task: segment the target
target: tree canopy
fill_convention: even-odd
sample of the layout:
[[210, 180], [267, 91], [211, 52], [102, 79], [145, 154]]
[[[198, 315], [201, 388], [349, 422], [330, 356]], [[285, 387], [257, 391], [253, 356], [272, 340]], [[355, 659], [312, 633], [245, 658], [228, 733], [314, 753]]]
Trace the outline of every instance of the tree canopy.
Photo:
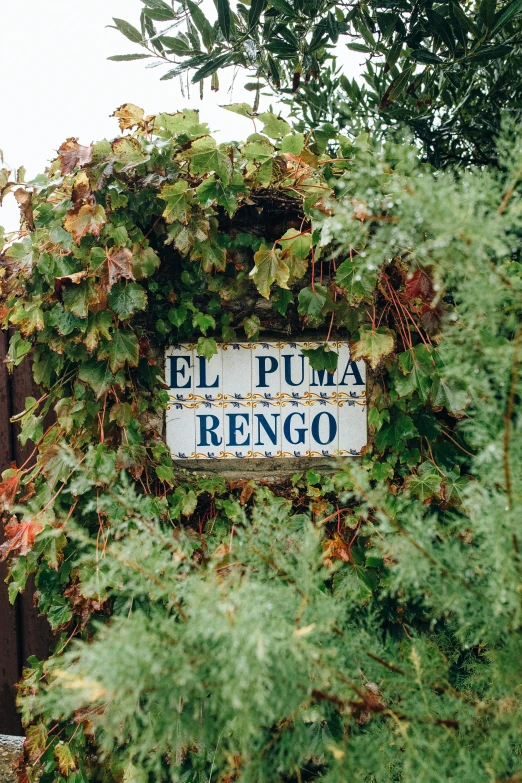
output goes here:
[[[408, 128], [423, 146], [424, 153], [433, 165], [487, 163], [495, 153], [495, 141], [503, 111], [518, 119], [522, 96], [520, 60], [522, 37], [521, 2], [514, 0], [496, 5], [496, 0], [483, 0], [475, 5], [458, 2], [434, 3], [430, 0], [371, 0], [367, 3], [332, 2], [328, 0], [254, 0], [231, 7], [228, 0], [216, 0], [216, 20], [212, 23], [196, 1], [169, 4], [161, 0], [144, 0], [139, 27], [117, 18], [114, 25], [140, 49], [135, 54], [114, 56], [112, 60], [149, 59], [165, 64], [161, 79], [170, 79], [187, 74], [193, 82], [219, 88], [219, 71], [236, 66], [243, 70], [246, 87], [256, 95], [264, 89], [282, 98], [304, 129], [328, 133], [334, 127]], [[363, 84], [335, 68], [335, 47], [345, 45], [364, 59]], [[255, 114], [258, 100], [254, 96], [252, 109]]]

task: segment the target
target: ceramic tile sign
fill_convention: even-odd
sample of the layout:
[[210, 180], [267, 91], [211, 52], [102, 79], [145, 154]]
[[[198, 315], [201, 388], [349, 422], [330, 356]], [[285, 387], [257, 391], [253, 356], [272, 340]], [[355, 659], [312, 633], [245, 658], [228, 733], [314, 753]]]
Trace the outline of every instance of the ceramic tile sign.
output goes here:
[[357, 456], [367, 441], [366, 406], [366, 371], [364, 362], [351, 362], [348, 343], [339, 341], [331, 346], [339, 355], [338, 368], [334, 374], [312, 369], [302, 350], [317, 347], [317, 343], [303, 342], [243, 343], [220, 344], [217, 353], [209, 361], [197, 355], [196, 345], [180, 344], [169, 347], [166, 352], [166, 381], [169, 388], [170, 402], [166, 417], [166, 435], [173, 457], [181, 459], [214, 459]]

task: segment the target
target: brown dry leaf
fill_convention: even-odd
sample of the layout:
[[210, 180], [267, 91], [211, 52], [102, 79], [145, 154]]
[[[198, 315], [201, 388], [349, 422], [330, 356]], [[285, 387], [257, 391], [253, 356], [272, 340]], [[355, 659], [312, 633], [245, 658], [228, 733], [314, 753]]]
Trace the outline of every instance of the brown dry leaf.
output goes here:
[[19, 204], [22, 217], [26, 224], [28, 229], [32, 231], [35, 229], [32, 205], [32, 194], [23, 188], [18, 188], [13, 194], [18, 204]]
[[79, 206], [79, 202], [84, 203], [88, 201], [92, 196], [90, 183], [87, 175], [85, 171], [81, 171], [75, 176], [73, 184], [72, 195], [71, 197], [75, 207]]
[[88, 274], [87, 270], [83, 270], [76, 273], [71, 274], [60, 277], [56, 277], [54, 281], [55, 293], [60, 298], [63, 287], [69, 284], [74, 284], [78, 285]]
[[106, 287], [107, 291], [111, 291], [113, 285], [123, 278], [135, 280], [132, 268], [132, 261], [133, 257], [130, 249], [123, 247], [116, 247], [111, 250], [107, 257], [107, 272]]
[[30, 760], [34, 761], [40, 758], [46, 748], [48, 736], [47, 730], [45, 726], [41, 721], [40, 723], [28, 727], [26, 731], [26, 735], [24, 743], [24, 747], [28, 755]]
[[326, 541], [324, 545], [324, 554], [327, 560], [332, 560], [332, 558], [338, 559], [344, 562], [351, 562], [352, 559], [349, 546], [339, 533], [335, 532], [332, 538]]
[[119, 118], [119, 125], [121, 130], [132, 129], [133, 127], [141, 124], [144, 117], [144, 110], [137, 106], [131, 103], [125, 103], [116, 110], [112, 116]]
[[106, 221], [106, 216], [105, 211], [101, 205], [85, 204], [78, 208], [76, 207], [67, 212], [64, 222], [64, 228], [72, 234], [75, 242], [78, 244], [83, 236], [89, 233], [95, 236], [99, 236], [102, 226]]
[[0, 547], [0, 561], [5, 560], [9, 554], [16, 551], [18, 555], [25, 555], [32, 549], [37, 534], [42, 531], [44, 526], [32, 519], [20, 523], [16, 516], [12, 516], [8, 523], [5, 526], [6, 540]]
[[19, 486], [19, 473], [17, 472], [6, 478], [0, 485], [0, 503], [2, 504], [3, 510], [8, 510], [13, 505]]
[[60, 168], [63, 175], [72, 173], [75, 167], [83, 165], [91, 160], [92, 146], [83, 146], [79, 144], [77, 138], [69, 138], [58, 148], [58, 153], [60, 161]]

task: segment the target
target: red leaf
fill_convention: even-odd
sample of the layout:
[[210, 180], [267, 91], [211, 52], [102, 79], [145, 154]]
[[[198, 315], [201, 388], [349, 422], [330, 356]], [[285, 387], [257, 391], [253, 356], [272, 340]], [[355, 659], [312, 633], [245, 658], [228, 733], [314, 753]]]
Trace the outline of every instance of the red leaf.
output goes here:
[[6, 559], [8, 555], [17, 551], [17, 555], [25, 555], [32, 549], [36, 536], [42, 530], [44, 526], [32, 519], [19, 523], [17, 517], [13, 515], [5, 526], [6, 540], [0, 547], [0, 561]]
[[425, 302], [429, 302], [433, 299], [434, 291], [431, 279], [425, 270], [417, 269], [413, 275], [406, 283], [405, 293], [408, 298], [413, 299], [421, 299]]

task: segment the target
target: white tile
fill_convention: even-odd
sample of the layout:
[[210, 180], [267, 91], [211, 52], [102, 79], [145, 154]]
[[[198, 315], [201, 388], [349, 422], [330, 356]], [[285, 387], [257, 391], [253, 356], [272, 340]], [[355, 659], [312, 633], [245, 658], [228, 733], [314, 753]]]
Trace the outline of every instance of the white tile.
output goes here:
[[223, 410], [222, 402], [216, 403], [206, 402], [197, 404], [194, 410], [195, 424], [196, 450], [195, 457], [199, 459], [204, 458], [223, 458], [225, 450], [224, 445]]
[[197, 401], [214, 402], [221, 401], [223, 394], [223, 381], [222, 352], [218, 347], [218, 352], [208, 360], [197, 355], [196, 351], [194, 351], [194, 363], [195, 367], [194, 376], [194, 397]]
[[310, 370], [308, 358], [301, 352], [303, 348], [308, 347], [308, 343], [299, 342], [301, 343], [288, 343], [281, 346], [279, 353], [281, 385], [281, 399], [306, 400], [309, 396], [309, 374]]
[[194, 346], [189, 344], [180, 344], [169, 347], [166, 352], [165, 363], [165, 377], [171, 399], [180, 401], [193, 399], [194, 391]]
[[251, 346], [237, 343], [231, 343], [220, 346], [222, 352], [223, 392], [223, 398], [225, 401], [234, 400], [239, 401], [251, 399], [252, 393], [252, 351]]
[[308, 456], [309, 446], [310, 404], [293, 401], [283, 401], [281, 405], [282, 435], [282, 456], [289, 457], [303, 457]]
[[252, 349], [252, 392], [254, 400], [276, 401], [280, 399], [281, 393], [280, 368], [279, 343], [255, 343]]
[[340, 399], [355, 398], [365, 397], [366, 387], [366, 370], [364, 362], [352, 362], [351, 360], [348, 342], [340, 343], [339, 352], [339, 358], [337, 374], [338, 384], [338, 395]]
[[231, 402], [228, 401], [223, 403], [224, 455], [227, 458], [244, 458], [253, 456], [252, 433], [252, 401], [235, 401]]
[[280, 403], [271, 403], [260, 401], [254, 401], [252, 409], [252, 429], [253, 457], [273, 458], [282, 456], [282, 417], [283, 411]]
[[[310, 399], [316, 399], [332, 400], [337, 398], [337, 372], [330, 373], [325, 370], [315, 370], [310, 367], [309, 372], [310, 381], [309, 383]], [[316, 348], [324, 343], [310, 343], [310, 348]]]
[[188, 403], [172, 402], [166, 412], [166, 439], [174, 458], [185, 458], [189, 459], [195, 457], [195, 422], [194, 403]]
[[367, 408], [364, 397], [359, 399], [347, 399], [339, 401], [339, 454], [342, 456], [354, 456], [358, 455], [363, 447], [367, 442]]
[[314, 400], [309, 409], [309, 456], [322, 457], [337, 456], [339, 447], [339, 419], [340, 409], [336, 401]]

